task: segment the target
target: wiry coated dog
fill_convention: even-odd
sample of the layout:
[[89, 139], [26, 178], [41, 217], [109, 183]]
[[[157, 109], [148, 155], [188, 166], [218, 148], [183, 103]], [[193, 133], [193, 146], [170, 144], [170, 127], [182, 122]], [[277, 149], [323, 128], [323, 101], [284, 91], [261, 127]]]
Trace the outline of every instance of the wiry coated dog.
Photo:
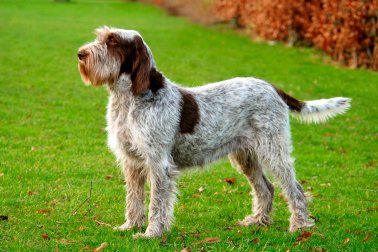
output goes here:
[[133, 237], [158, 237], [172, 226], [176, 189], [175, 179], [180, 170], [186, 167], [203, 166], [226, 155], [230, 158], [232, 164], [246, 176], [254, 190], [253, 199], [253, 213], [240, 222], [240, 225], [265, 225], [271, 222], [269, 215], [272, 209], [273, 186], [264, 175], [263, 168], [269, 169], [281, 185], [287, 197], [291, 214], [289, 231], [294, 231], [300, 228], [314, 225], [308, 218], [304, 191], [296, 179], [292, 159], [290, 155], [292, 149], [289, 119], [289, 111], [296, 115], [305, 122], [321, 123], [338, 114], [344, 113], [350, 107], [350, 100], [346, 98], [335, 98], [302, 102], [292, 97], [265, 81], [253, 78], [236, 78], [196, 88], [183, 88], [173, 83], [157, 70], [151, 51], [137, 31], [102, 27], [96, 30], [96, 40], [81, 47], [78, 52], [80, 73], [84, 82], [97, 86], [106, 84], [109, 94], [107, 117], [108, 144], [122, 166], [127, 188], [125, 223], [116, 229], [125, 230], [145, 224], [144, 185], [148, 176], [151, 187], [151, 195], [148, 218], [149, 224], [144, 234], [137, 234]]

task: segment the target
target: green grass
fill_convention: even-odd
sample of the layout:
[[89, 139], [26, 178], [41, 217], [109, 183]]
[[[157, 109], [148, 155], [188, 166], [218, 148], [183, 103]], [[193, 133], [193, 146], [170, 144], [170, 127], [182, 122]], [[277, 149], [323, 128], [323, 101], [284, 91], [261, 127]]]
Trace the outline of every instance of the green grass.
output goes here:
[[[94, 248], [107, 241], [109, 245], [106, 251], [174, 251], [189, 247], [193, 250], [222, 251], [312, 251], [377, 251], [378, 203], [378, 189], [377, 157], [378, 147], [378, 74], [364, 70], [351, 70], [324, 64], [321, 54], [311, 49], [288, 48], [281, 44], [271, 46], [261, 43], [253, 43], [247, 38], [219, 27], [204, 28], [177, 17], [171, 17], [156, 8], [139, 4], [114, 1], [72, 1], [68, 4], [51, 1], [24, 1], [2, 0], [0, 6], [0, 215], [9, 216], [8, 220], [0, 221], [0, 251], [77, 251], [87, 246]], [[87, 87], [82, 84], [77, 69], [76, 51], [79, 46], [95, 37], [91, 31], [103, 24], [124, 28], [139, 30], [152, 49], [159, 69], [172, 80], [189, 85], [199, 85], [236, 76], [255, 76], [268, 80], [293, 95], [304, 100], [340, 96], [353, 97], [353, 107], [348, 113], [322, 125], [302, 125], [293, 119], [292, 128], [295, 151], [297, 176], [307, 191], [311, 190], [314, 198], [309, 208], [318, 223], [311, 231], [317, 233], [303, 242], [296, 241], [301, 232], [287, 233], [289, 212], [278, 190], [274, 201], [273, 224], [267, 228], [238, 227], [235, 222], [251, 212], [250, 188], [246, 180], [234, 170], [225, 159], [204, 170], [183, 172], [178, 183], [180, 192], [175, 210], [176, 220], [171, 232], [161, 239], [149, 240], [132, 240], [131, 235], [139, 230], [117, 232], [107, 225], [99, 225], [98, 220], [113, 226], [123, 223], [124, 205], [124, 191], [121, 173], [106, 145], [105, 122], [104, 118], [107, 96], [106, 89]], [[73, 214], [88, 195], [93, 180], [90, 209], [87, 202]], [[218, 237], [221, 242], [211, 244], [198, 242], [208, 237]], [[230, 185], [224, 182], [224, 178], [236, 178], [236, 184]], [[201, 194], [197, 189], [201, 187], [205, 189]], [[52, 212], [41, 213], [42, 208]], [[370, 239], [363, 241], [370, 234]]]

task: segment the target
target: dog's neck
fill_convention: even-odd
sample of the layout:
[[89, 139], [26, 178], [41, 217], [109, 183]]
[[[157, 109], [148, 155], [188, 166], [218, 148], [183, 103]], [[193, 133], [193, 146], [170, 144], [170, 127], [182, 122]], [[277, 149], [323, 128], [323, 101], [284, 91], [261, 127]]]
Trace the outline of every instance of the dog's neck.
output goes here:
[[132, 81], [131, 80], [130, 75], [126, 74], [122, 74], [115, 82], [107, 84], [107, 89], [109, 93], [109, 97], [110, 105], [113, 106], [113, 105], [117, 107], [120, 106], [127, 109], [132, 101], [133, 97], [131, 90]]
[[131, 92], [131, 80], [129, 75], [122, 74], [118, 80], [113, 83], [108, 83], [106, 86], [109, 93], [108, 103], [107, 110], [107, 118], [108, 126], [111, 127], [117, 119], [120, 115], [124, 117], [127, 116], [132, 102], [133, 96]]
[[121, 74], [119, 78], [115, 81], [113, 83], [109, 83], [107, 86], [108, 92], [111, 94], [109, 95], [120, 96], [127, 96], [131, 95], [131, 87], [132, 83], [130, 74]]

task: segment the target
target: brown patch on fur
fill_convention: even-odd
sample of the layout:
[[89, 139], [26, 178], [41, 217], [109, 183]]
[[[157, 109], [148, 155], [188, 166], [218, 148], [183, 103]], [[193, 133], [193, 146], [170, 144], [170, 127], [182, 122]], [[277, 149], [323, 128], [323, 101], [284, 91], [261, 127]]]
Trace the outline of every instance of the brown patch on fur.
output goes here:
[[272, 85], [272, 86], [280, 97], [281, 97], [284, 102], [289, 106], [290, 110], [293, 110], [299, 112], [301, 111], [305, 104], [305, 103], [301, 101], [294, 98], [283, 91]]
[[194, 96], [188, 92], [182, 89], [179, 89], [180, 92], [182, 96], [182, 106], [180, 120], [180, 127], [179, 131], [182, 135], [183, 134], [187, 133], [192, 134], [194, 131], [195, 126], [199, 123], [200, 119], [199, 108]]
[[[135, 54], [136, 48], [135, 43], [133, 42], [121, 40], [118, 46], [117, 47], [118, 49], [116, 53], [120, 54], [122, 64], [121, 65], [119, 75], [123, 74], [121, 73], [131, 74], [133, 70], [133, 62], [135, 61], [136, 53]], [[108, 45], [108, 49], [112, 46]]]
[[155, 93], [160, 89], [164, 87], [164, 77], [160, 72], [155, 69], [157, 68], [152, 68], [150, 71], [150, 87], [149, 87], [152, 92]]
[[135, 56], [132, 68], [131, 78], [132, 82], [132, 87], [131, 87], [133, 95], [138, 95], [148, 90], [150, 86], [150, 69], [151, 71], [150, 61], [146, 47], [145, 47], [142, 39], [138, 36], [134, 37], [135, 43]]
[[115, 47], [120, 49], [120, 52], [118, 49], [111, 52], [120, 55], [122, 63], [120, 69], [120, 74], [124, 73], [131, 74], [132, 86], [131, 88], [134, 95], [138, 95], [150, 89], [155, 94], [160, 88], [164, 87], [164, 78], [162, 74], [154, 68], [151, 69], [149, 56], [146, 48], [141, 37], [136, 36], [133, 41], [124, 41], [120, 38], [115, 35], [108, 37], [108, 48]]

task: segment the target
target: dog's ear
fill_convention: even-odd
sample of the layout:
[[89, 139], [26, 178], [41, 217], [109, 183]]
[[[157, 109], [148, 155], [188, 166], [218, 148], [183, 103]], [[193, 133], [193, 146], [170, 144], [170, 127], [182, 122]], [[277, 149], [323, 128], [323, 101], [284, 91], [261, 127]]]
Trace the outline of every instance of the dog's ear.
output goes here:
[[151, 65], [148, 52], [146, 47], [141, 37], [137, 36], [134, 39], [135, 46], [134, 49], [134, 60], [132, 64], [132, 69], [131, 76], [132, 84], [131, 88], [133, 95], [138, 95], [146, 91], [150, 88], [150, 75]]

